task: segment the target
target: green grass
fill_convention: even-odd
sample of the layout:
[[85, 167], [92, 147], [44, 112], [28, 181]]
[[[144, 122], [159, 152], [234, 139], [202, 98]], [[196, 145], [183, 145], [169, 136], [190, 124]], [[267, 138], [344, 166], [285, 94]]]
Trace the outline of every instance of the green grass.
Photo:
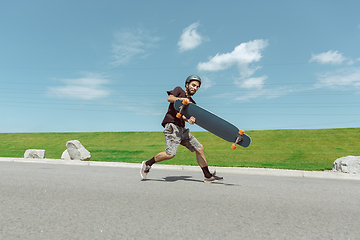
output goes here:
[[[254, 167], [305, 170], [324, 170], [331, 169], [333, 163], [337, 158], [350, 155], [360, 155], [360, 128], [353, 128], [349, 129], [294, 130], [246, 131], [252, 137], [252, 144], [246, 149], [239, 146], [235, 151], [230, 148], [231, 144], [207, 132], [192, 132], [204, 146], [206, 155], [209, 165], [216, 166]], [[162, 132], [100, 132], [98, 133], [0, 133], [0, 156], [22, 158], [26, 149], [46, 149], [46, 158], [59, 159], [62, 153], [66, 148], [66, 141], [78, 139], [91, 153], [91, 161], [114, 161], [139, 163], [152, 157], [157, 153], [165, 150], [165, 140]], [[189, 152], [186, 148], [180, 146], [176, 158], [162, 163], [172, 164], [197, 165], [194, 153]]]

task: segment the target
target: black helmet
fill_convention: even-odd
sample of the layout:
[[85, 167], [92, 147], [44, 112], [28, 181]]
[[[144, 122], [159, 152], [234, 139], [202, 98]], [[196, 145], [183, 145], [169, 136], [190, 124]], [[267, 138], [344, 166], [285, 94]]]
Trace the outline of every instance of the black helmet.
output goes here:
[[191, 75], [186, 79], [185, 84], [186, 87], [186, 84], [190, 83], [192, 81], [198, 81], [200, 84], [201, 87], [201, 80], [199, 76], [195, 75]]

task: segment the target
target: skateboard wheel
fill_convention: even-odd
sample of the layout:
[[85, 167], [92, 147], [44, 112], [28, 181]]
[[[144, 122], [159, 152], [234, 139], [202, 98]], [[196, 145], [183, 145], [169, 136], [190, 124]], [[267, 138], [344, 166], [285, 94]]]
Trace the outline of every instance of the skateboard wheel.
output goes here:
[[177, 118], [181, 118], [182, 115], [179, 113], [177, 113], [176, 116]]
[[189, 103], [188, 99], [183, 99], [182, 104], [184, 105], [188, 105]]
[[234, 149], [236, 149], [237, 146], [234, 144], [232, 144], [231, 148]]
[[240, 129], [239, 132], [240, 135], [242, 135], [246, 132], [244, 130]]

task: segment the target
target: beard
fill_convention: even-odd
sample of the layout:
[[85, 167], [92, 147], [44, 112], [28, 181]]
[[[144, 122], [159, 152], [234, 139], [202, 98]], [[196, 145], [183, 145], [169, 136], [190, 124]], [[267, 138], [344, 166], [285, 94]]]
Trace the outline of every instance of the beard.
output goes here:
[[186, 92], [188, 96], [193, 96], [196, 92], [197, 91], [191, 92], [190, 90], [187, 86], [186, 88]]

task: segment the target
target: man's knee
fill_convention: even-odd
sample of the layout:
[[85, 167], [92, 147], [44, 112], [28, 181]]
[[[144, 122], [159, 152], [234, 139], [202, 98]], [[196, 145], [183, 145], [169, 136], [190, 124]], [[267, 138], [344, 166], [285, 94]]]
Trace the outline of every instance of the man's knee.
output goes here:
[[197, 150], [196, 148], [196, 152], [201, 153], [205, 152], [204, 151], [204, 147], [203, 146], [199, 147]]

